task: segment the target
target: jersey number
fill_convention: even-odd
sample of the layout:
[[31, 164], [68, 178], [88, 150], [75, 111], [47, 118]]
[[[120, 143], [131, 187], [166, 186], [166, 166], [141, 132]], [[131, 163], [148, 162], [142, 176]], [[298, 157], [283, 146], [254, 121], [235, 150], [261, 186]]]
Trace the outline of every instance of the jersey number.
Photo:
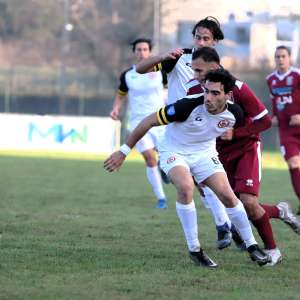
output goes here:
[[213, 163], [217, 165], [221, 163], [220, 162], [218, 158], [217, 157], [213, 157], [211, 158], [213, 162]]

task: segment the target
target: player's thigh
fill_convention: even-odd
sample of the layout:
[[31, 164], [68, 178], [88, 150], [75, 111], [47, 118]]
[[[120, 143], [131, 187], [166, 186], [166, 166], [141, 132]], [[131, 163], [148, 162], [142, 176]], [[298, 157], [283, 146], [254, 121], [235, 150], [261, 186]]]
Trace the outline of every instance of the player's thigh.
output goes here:
[[174, 152], [163, 151], [159, 153], [160, 167], [164, 172], [166, 174], [169, 176], [169, 173], [171, 169], [177, 166], [180, 166], [184, 168], [189, 172], [190, 172], [190, 168], [189, 165], [186, 160], [185, 157], [179, 154]]
[[191, 172], [194, 177], [197, 184], [199, 184], [212, 175], [219, 172], [224, 173], [225, 173], [223, 166], [219, 159], [217, 155], [203, 154], [196, 154], [192, 156], [189, 158], [191, 168]]
[[213, 190], [218, 197], [224, 204], [227, 207], [233, 207], [237, 205], [238, 201], [233, 191], [230, 186], [227, 176], [225, 172], [217, 172], [206, 178], [204, 182], [209, 188]]
[[230, 184], [233, 190], [235, 190], [235, 175], [239, 160], [239, 157], [237, 156], [232, 157], [229, 155], [221, 155], [220, 158], [220, 160], [222, 163], [228, 178]]
[[190, 173], [190, 172], [185, 166], [177, 165], [170, 170], [168, 174], [170, 178], [170, 179], [176, 188], [178, 195], [178, 200], [180, 203], [187, 204], [191, 202], [193, 198], [193, 194], [194, 184], [193, 179]]
[[193, 186], [194, 186], [193, 180], [190, 172], [190, 168], [184, 156], [178, 154], [173, 152], [159, 152], [160, 162], [160, 166], [163, 171], [168, 175], [171, 181], [175, 186], [177, 190], [178, 194], [178, 199], [184, 199], [184, 201], [191, 201], [192, 197]]

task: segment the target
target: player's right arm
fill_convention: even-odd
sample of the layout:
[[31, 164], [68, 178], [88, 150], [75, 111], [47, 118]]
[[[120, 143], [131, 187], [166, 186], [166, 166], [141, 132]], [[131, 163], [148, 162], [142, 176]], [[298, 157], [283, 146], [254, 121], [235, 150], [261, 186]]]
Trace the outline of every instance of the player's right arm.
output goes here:
[[277, 108], [276, 105], [276, 99], [275, 95], [272, 94], [271, 85], [271, 80], [270, 82], [267, 76], [267, 85], [269, 89], [270, 95], [270, 99], [272, 106], [272, 114], [271, 118], [272, 126], [278, 126]]
[[135, 145], [151, 128], [155, 126], [166, 125], [172, 122], [181, 122], [185, 121], [196, 106], [203, 103], [203, 94], [199, 94], [197, 98], [185, 98], [180, 100], [173, 104], [168, 105], [158, 110], [157, 112], [150, 115], [141, 121], [138, 125], [132, 132], [127, 139], [126, 143], [121, 146], [119, 151], [114, 152], [109, 158], [104, 161], [104, 167], [107, 171], [112, 172], [119, 169], [122, 165], [126, 157], [130, 152]]
[[119, 117], [121, 109], [123, 105], [124, 99], [125, 97], [118, 94], [115, 97], [115, 98], [112, 111], [110, 113], [110, 117], [114, 120], [119, 120]]
[[107, 171], [112, 172], [119, 169], [123, 163], [126, 157], [135, 145], [152, 127], [161, 125], [163, 125], [159, 122], [157, 113], [153, 113], [141, 121], [138, 126], [134, 129], [127, 139], [126, 143], [121, 146], [119, 150], [111, 154], [109, 158], [105, 160], [104, 165], [104, 167]]
[[171, 50], [164, 54], [150, 57], [146, 59], [144, 59], [136, 65], [136, 70], [137, 72], [142, 74], [154, 71], [157, 71], [162, 69], [161, 63], [168, 60], [175, 60], [179, 58], [184, 52], [184, 49], [180, 48], [176, 48], [176, 49]]
[[119, 86], [118, 91], [115, 97], [112, 111], [110, 113], [110, 117], [114, 120], [119, 120], [119, 118], [120, 112], [124, 102], [124, 100], [126, 96], [128, 91], [128, 87], [126, 81], [125, 75], [128, 70], [127, 70], [121, 74], [120, 77], [120, 82]]

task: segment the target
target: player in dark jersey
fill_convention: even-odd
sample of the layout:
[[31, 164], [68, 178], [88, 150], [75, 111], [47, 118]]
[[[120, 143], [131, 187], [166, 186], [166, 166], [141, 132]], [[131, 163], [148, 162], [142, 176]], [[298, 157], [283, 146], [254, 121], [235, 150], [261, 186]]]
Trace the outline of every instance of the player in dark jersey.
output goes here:
[[[263, 240], [267, 252], [272, 258], [272, 262], [268, 265], [274, 265], [281, 260], [281, 255], [279, 250], [276, 246], [269, 220], [270, 217], [280, 218], [294, 229], [296, 233], [300, 233], [300, 225], [299, 221], [292, 213], [285, 202], [281, 202], [277, 206], [273, 205], [259, 205], [258, 201], [260, 182], [260, 176], [261, 146], [259, 134], [260, 132], [269, 128], [271, 124], [271, 120], [264, 105], [262, 103], [251, 90], [246, 83], [236, 80], [234, 88], [232, 92], [232, 101], [239, 104], [244, 111], [246, 120], [245, 125], [228, 131], [217, 140], [217, 149], [219, 153], [219, 157], [226, 171], [231, 185], [234, 190], [240, 197], [245, 207], [249, 217]], [[196, 51], [193, 55], [193, 60], [200, 60], [200, 64], [201, 68], [195, 74], [197, 78], [190, 81], [188, 85], [189, 89], [188, 94], [197, 94], [203, 91], [201, 81], [207, 71], [211, 68], [215, 68], [219, 61], [216, 51], [211, 48], [205, 47]]]
[[[280, 141], [281, 152], [288, 165], [293, 188], [298, 199], [300, 202], [300, 69], [291, 66], [291, 56], [290, 49], [285, 46], [277, 46], [275, 53], [276, 71], [275, 71], [267, 76], [267, 83], [269, 88], [273, 111], [273, 117], [272, 119], [273, 125], [278, 126]], [[299, 208], [298, 214], [300, 214], [300, 206]]]
[[228, 102], [234, 83], [234, 79], [227, 71], [218, 69], [207, 73], [205, 79], [204, 94], [192, 96], [178, 101], [165, 107], [145, 118], [136, 128], [128, 138], [126, 144], [122, 145], [119, 151], [112, 154], [104, 163], [104, 168], [111, 172], [119, 169], [133, 146], [154, 126], [167, 125], [165, 133], [160, 141], [158, 148], [163, 169], [170, 177], [177, 190], [176, 210], [185, 235], [191, 259], [198, 265], [203, 265], [207, 267], [214, 267], [218, 266], [203, 252], [198, 236], [197, 214], [193, 198], [193, 176], [198, 184], [204, 183], [217, 193], [220, 199], [224, 204], [231, 221], [239, 231], [245, 243], [251, 259], [255, 261], [260, 265], [264, 265], [270, 261], [270, 257], [263, 252], [258, 246], [253, 235], [244, 207], [231, 189], [222, 165], [216, 156], [215, 138], [234, 126], [243, 122], [243, 113], [238, 105]]

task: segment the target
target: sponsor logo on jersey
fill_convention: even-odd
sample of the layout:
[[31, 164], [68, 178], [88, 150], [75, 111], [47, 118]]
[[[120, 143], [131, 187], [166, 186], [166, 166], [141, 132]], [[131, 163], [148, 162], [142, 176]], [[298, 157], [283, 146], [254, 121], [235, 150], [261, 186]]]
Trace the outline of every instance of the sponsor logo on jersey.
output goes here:
[[253, 183], [254, 185], [253, 180], [254, 179], [247, 179], [246, 182], [246, 186], [253, 187]]
[[172, 156], [167, 159], [167, 164], [172, 164], [176, 159], [176, 157], [174, 156]]
[[188, 62], [187, 61], [186, 66], [187, 66], [191, 68], [192, 68], [192, 64]]
[[293, 77], [292, 76], [288, 76], [286, 79], [286, 84], [288, 85], [292, 85], [293, 83]]
[[281, 96], [280, 98], [280, 96], [276, 98], [276, 106], [278, 111], [281, 111], [285, 109], [285, 105], [288, 104], [289, 104], [293, 103], [293, 99], [291, 95], [287, 95], [289, 96]]
[[202, 117], [200, 116], [198, 116], [194, 119], [197, 121], [202, 121]]
[[282, 95], [291, 94], [292, 90], [292, 87], [290, 86], [283, 86], [285, 87], [280, 87], [272, 88], [272, 93], [275, 95]]
[[224, 128], [229, 126], [229, 121], [227, 120], [223, 120], [219, 121], [219, 122], [217, 126], [220, 128]]

